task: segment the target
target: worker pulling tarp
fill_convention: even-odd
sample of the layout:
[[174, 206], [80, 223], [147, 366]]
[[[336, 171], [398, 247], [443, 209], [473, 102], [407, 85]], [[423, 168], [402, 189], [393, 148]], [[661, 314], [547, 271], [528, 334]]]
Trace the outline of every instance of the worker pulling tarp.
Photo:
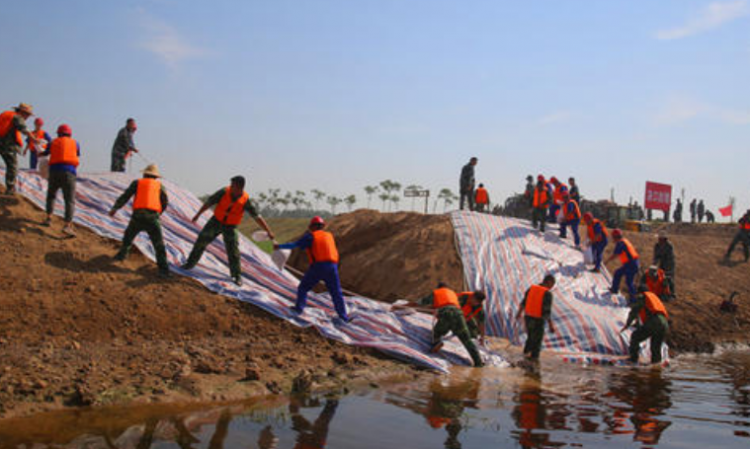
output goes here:
[[[610, 364], [624, 362], [631, 331], [620, 332], [627, 318], [629, 310], [627, 300], [622, 296], [609, 294], [611, 278], [603, 266], [601, 274], [587, 271], [582, 254], [569, 240], [560, 239], [556, 233], [541, 233], [533, 229], [528, 221], [507, 217], [459, 212], [451, 214], [468, 289], [482, 288], [486, 291], [487, 335], [506, 338], [516, 345], [521, 345], [525, 336], [522, 321], [514, 319], [528, 287], [542, 281], [546, 274], [553, 274], [557, 281], [554, 291], [555, 299], [551, 315], [555, 332], [546, 332], [543, 347], [558, 353], [571, 362]], [[642, 354], [651, 354], [643, 345]], [[661, 352], [666, 354], [666, 345]]]
[[[305, 314], [300, 316], [292, 313], [289, 308], [294, 302], [299, 281], [287, 271], [279, 270], [271, 257], [246, 238], [240, 237], [240, 245], [243, 287], [237, 286], [226, 277], [226, 254], [221, 243], [216, 241], [209, 245], [199, 264], [191, 272], [179, 268], [185, 261], [201, 228], [207, 220], [204, 216], [194, 224], [191, 219], [202, 203], [195, 195], [167, 180], [162, 180], [170, 198], [169, 209], [160, 217], [168, 262], [173, 272], [192, 277], [214, 292], [253, 304], [300, 327], [313, 326], [327, 337], [351, 345], [375, 348], [396, 357], [424, 367], [446, 372], [451, 364], [470, 365], [471, 361], [456, 338], [448, 340], [439, 355], [429, 353], [432, 343], [432, 316], [421, 314], [401, 316], [390, 312], [390, 305], [359, 297], [345, 298], [352, 318], [348, 324], [337, 319], [330, 298], [321, 294], [310, 294]], [[105, 237], [120, 240], [128, 223], [133, 210], [124, 206], [116, 217], [109, 217], [108, 212], [117, 198], [135, 178], [123, 173], [80, 174], [76, 188], [77, 210], [73, 222], [88, 228]], [[18, 179], [18, 191], [42, 209], [45, 205], [47, 182], [37, 172], [21, 170]], [[145, 256], [154, 261], [155, 256], [147, 235], [142, 232], [133, 242]], [[481, 349], [486, 365], [507, 366], [503, 358]], [[56, 204], [55, 214], [61, 215], [63, 211], [61, 204]], [[5, 173], [0, 167], [0, 177]]]

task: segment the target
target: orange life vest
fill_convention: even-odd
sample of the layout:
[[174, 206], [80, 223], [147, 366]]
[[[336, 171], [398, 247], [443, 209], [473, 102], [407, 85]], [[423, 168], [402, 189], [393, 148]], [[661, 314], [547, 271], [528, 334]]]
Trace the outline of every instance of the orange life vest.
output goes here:
[[639, 317], [642, 323], [646, 323], [647, 316], [646, 309], [652, 315], [662, 314], [661, 315], [668, 319], [668, 313], [664, 305], [657, 295], [651, 292], [644, 292], [643, 294], [645, 298], [645, 307], [641, 309], [639, 313]]
[[740, 229], [747, 231], [750, 231], [750, 220], [746, 220], [745, 222], [740, 223]]
[[564, 184], [560, 183], [555, 189], [553, 195], [555, 203], [556, 203], [560, 204], [564, 202], [563, 191], [567, 191], [567, 186]]
[[483, 310], [483, 306], [481, 305], [475, 309], [474, 309], [470, 303], [471, 300], [474, 296], [474, 292], [460, 292], [459, 296], [467, 296], [466, 302], [464, 306], [462, 306], [462, 310], [464, 317], [467, 322], [474, 318], [476, 316]]
[[433, 291], [433, 308], [438, 309], [449, 306], [453, 306], [460, 309], [461, 307], [458, 298], [457, 294], [449, 288], [443, 287]]
[[154, 211], [160, 213], [162, 212], [161, 195], [161, 183], [158, 179], [148, 178], [143, 178], [138, 180], [137, 189], [133, 205], [133, 210], [142, 210], [142, 209]]
[[[13, 127], [13, 120], [17, 113], [13, 111], [6, 111], [0, 114], [0, 138], [4, 138], [11, 131]], [[23, 141], [21, 132], [15, 130], [15, 139], [18, 146], [23, 146]]]
[[659, 296], [665, 293], [665, 283], [664, 285], [665, 274], [662, 269], [658, 269], [656, 279], [653, 279], [647, 272], [646, 277], [646, 284], [649, 291]]
[[541, 190], [541, 191], [536, 187], [534, 191], [533, 203], [533, 207], [537, 208], [541, 207], [546, 208], [548, 207], [548, 196], [546, 188]]
[[[581, 216], [580, 209], [576, 201], [571, 199], [568, 203], [565, 204], [566, 220], [569, 221], [580, 220]], [[574, 209], [572, 212], [568, 210], [569, 204], [574, 204]]]
[[[49, 144], [49, 142], [46, 144], [39, 144], [40, 146], [38, 149], [37, 146], [38, 144], [30, 140], [29, 145], [30, 150], [34, 152], [40, 152], [46, 150]], [[40, 130], [32, 132], [33, 135], [41, 141], [45, 139], [46, 132], [40, 129]]]
[[603, 236], [603, 238], [608, 238], [608, 232], [604, 224], [599, 220], [594, 218], [588, 226], [588, 234], [590, 242], [596, 242], [595, 225], [600, 224]]
[[532, 285], [529, 290], [526, 300], [525, 309], [525, 315], [536, 318], [542, 318], [542, 313], [543, 299], [545, 295], [550, 289], [540, 285]]
[[620, 255], [620, 262], [624, 265], [631, 261], [636, 260], [640, 257], [634, 247], [627, 239], [623, 238], [622, 241], [625, 245], [625, 249]]
[[50, 146], [50, 156], [49, 165], [63, 164], [78, 167], [79, 163], [78, 150], [78, 145], [76, 141], [70, 137], [64, 136], [54, 139]]
[[486, 189], [481, 187], [476, 189], [475, 196], [475, 202], [478, 204], [487, 204], [489, 200], [488, 193]]
[[311, 246], [307, 250], [308, 257], [310, 264], [318, 262], [326, 262], [339, 263], [339, 256], [333, 235], [329, 232], [322, 230], [312, 231], [313, 240]]
[[234, 200], [231, 195], [231, 187], [227, 187], [224, 194], [218, 204], [214, 212], [214, 217], [221, 223], [225, 225], [234, 226], [238, 225], [241, 223], [244, 213], [245, 204], [249, 201], [249, 194], [245, 191], [238, 199]]

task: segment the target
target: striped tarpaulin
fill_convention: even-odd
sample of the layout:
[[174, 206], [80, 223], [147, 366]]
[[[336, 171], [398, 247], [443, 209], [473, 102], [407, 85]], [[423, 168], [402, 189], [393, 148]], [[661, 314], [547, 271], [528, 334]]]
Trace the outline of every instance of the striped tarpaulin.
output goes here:
[[[244, 284], [240, 288], [230, 281], [223, 241], [219, 238], [209, 246], [197, 267], [189, 272], [179, 268], [185, 261], [200, 230], [211, 215], [210, 211], [206, 212], [196, 225], [190, 221], [202, 203], [195, 195], [173, 183], [164, 180], [170, 202], [161, 219], [169, 263], [174, 272], [194, 278], [212, 291], [253, 304], [280, 318], [302, 327], [313, 326], [328, 338], [352, 345], [374, 348], [414, 364], [445, 372], [453, 364], [471, 364], [468, 354], [456, 339], [448, 340], [439, 355], [429, 354], [432, 318], [423, 314], [397, 315], [389, 311], [390, 305], [364, 298], [345, 298], [353, 320], [347, 324], [338, 319], [327, 294], [311, 294], [304, 315], [294, 316], [289, 310], [295, 299], [298, 282], [290, 273], [277, 269], [269, 256], [244, 236], [240, 238], [241, 260]], [[113, 219], [106, 215], [117, 198], [135, 178], [129, 175], [120, 173], [79, 174], [76, 192], [76, 210], [74, 222], [88, 228], [105, 237], [120, 240], [128, 223], [131, 211], [130, 206], [123, 207]], [[23, 170], [19, 174], [17, 190], [39, 207], [44, 208], [48, 183], [35, 172]], [[140, 233], [134, 245], [151, 260], [155, 260], [151, 244], [146, 233]], [[502, 357], [482, 349], [486, 362], [491, 365], [502, 366], [508, 365]], [[55, 213], [60, 216], [63, 212], [62, 193], [58, 192]], [[4, 179], [4, 169], [0, 168], [0, 179]]]
[[[514, 318], [526, 291], [532, 284], [539, 284], [547, 272], [556, 276], [552, 316], [555, 332], [545, 332], [544, 348], [558, 352], [571, 362], [613, 363], [620, 359], [616, 356], [627, 354], [630, 331], [619, 333], [628, 315], [627, 301], [621, 296], [608, 294], [612, 279], [604, 267], [601, 273], [589, 273], [584, 265], [582, 253], [574, 247], [571, 232], [565, 241], [558, 237], [557, 225], [549, 226], [544, 236], [535, 231], [527, 220], [468, 212], [454, 212], [451, 216], [458, 242], [459, 253], [463, 262], [465, 277], [470, 289], [482, 288], [488, 292], [487, 331], [489, 335], [507, 338], [513, 343], [519, 345], [525, 341], [523, 322]], [[606, 255], [613, 249], [610, 243]]]

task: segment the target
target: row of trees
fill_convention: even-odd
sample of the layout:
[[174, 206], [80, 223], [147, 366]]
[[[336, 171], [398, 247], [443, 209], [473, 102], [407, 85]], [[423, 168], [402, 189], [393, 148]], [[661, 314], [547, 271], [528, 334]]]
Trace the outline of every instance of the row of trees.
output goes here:
[[[308, 216], [312, 214], [335, 215], [339, 206], [343, 204], [351, 212], [357, 202], [357, 197], [354, 193], [346, 196], [330, 195], [317, 188], [307, 192], [300, 190], [283, 192], [277, 188], [272, 188], [264, 192], [260, 192], [253, 197], [263, 214], [267, 216]], [[391, 180], [384, 180], [378, 184], [365, 186], [364, 191], [367, 198], [367, 208], [371, 208], [373, 198], [376, 198], [382, 202], [382, 211], [397, 211], [402, 199], [402, 184]], [[442, 201], [444, 211], [458, 200], [458, 196], [449, 189], [445, 188], [440, 190], [433, 204], [433, 214], [436, 210], [439, 202]], [[418, 191], [424, 188], [419, 185], [413, 184], [406, 186], [405, 191]], [[417, 198], [412, 197], [411, 210], [415, 210]]]

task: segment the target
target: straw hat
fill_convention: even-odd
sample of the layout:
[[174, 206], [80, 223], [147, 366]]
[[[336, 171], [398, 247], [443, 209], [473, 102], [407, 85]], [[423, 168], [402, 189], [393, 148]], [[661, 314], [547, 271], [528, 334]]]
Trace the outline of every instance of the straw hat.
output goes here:
[[142, 172], [143, 174], [155, 177], [161, 177], [158, 168], [156, 164], [149, 164]]
[[24, 112], [30, 115], [33, 115], [33, 108], [31, 105], [24, 103], [20, 103], [18, 107], [15, 108], [16, 112]]

